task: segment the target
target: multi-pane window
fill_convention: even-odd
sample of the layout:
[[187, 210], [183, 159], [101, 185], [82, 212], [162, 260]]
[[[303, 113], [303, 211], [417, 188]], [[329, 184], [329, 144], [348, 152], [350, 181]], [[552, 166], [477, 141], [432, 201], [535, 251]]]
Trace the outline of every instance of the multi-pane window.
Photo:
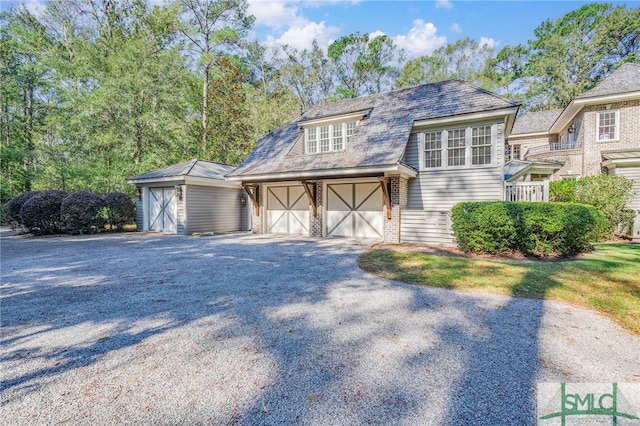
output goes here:
[[491, 147], [492, 143], [491, 136], [491, 126], [472, 127], [472, 138], [471, 142], [472, 150], [472, 165], [480, 165], [491, 164]]
[[309, 128], [307, 131], [307, 139], [306, 143], [307, 153], [313, 153], [317, 152], [317, 129], [315, 128]]
[[[443, 168], [452, 168], [481, 166], [489, 166], [493, 164], [495, 156], [493, 152], [495, 141], [492, 135], [496, 133], [493, 125], [482, 125], [451, 129], [445, 129], [434, 131], [429, 131], [422, 133], [421, 145], [423, 150], [420, 167], [424, 169]], [[520, 158], [520, 145], [505, 145], [505, 158]]]
[[442, 167], [442, 151], [441, 132], [437, 132], [428, 132], [424, 134], [425, 142], [425, 159], [424, 164], [425, 168]]
[[357, 122], [349, 122], [347, 123], [340, 123], [316, 127], [310, 127], [306, 129], [306, 153], [320, 153], [344, 150], [346, 142], [349, 142], [350, 138], [355, 132]]
[[465, 144], [466, 143], [465, 132], [466, 129], [456, 129], [454, 130], [448, 130], [448, 142], [447, 144], [448, 148], [447, 153], [448, 163], [447, 161], [448, 166], [465, 166], [466, 151]]
[[319, 147], [320, 147], [319, 151], [322, 152], [326, 152], [330, 151], [330, 136], [329, 138], [330, 133], [329, 126], [321, 126], [320, 129]]
[[618, 139], [618, 115], [617, 111], [605, 111], [597, 113], [597, 137], [599, 141], [615, 140]]

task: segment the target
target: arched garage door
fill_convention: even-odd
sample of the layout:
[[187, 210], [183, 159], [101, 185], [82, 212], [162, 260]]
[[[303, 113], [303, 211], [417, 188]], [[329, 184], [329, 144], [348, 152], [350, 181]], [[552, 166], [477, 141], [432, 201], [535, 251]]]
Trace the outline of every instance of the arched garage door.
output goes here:
[[365, 238], [383, 238], [383, 198], [382, 189], [379, 182], [362, 183], [327, 184], [327, 218], [326, 222], [327, 236], [335, 236]]
[[278, 234], [309, 235], [309, 201], [302, 185], [294, 185], [290, 186], [273, 186], [267, 187], [267, 233]]
[[162, 188], [149, 188], [149, 230], [160, 232], [176, 232], [176, 225], [177, 207], [174, 187], [166, 187]]

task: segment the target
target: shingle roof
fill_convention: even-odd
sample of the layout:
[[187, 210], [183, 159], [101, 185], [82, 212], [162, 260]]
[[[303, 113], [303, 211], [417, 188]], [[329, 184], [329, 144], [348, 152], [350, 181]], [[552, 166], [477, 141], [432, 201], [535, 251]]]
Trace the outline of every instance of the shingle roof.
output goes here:
[[596, 86], [592, 89], [575, 98], [580, 99], [619, 94], [623, 93], [640, 91], [640, 64], [626, 63], [621, 66]]
[[225, 175], [233, 171], [236, 167], [197, 159], [179, 163], [160, 169], [142, 174], [129, 178], [129, 180], [152, 180], [157, 178], [178, 177], [184, 176], [206, 178], [218, 180], [225, 180]]
[[[244, 176], [291, 172], [315, 171], [400, 164], [414, 121], [515, 107], [518, 103], [507, 100], [490, 92], [476, 88], [459, 80], [448, 80], [385, 93], [352, 99], [314, 107], [298, 118], [288, 123], [261, 139], [247, 159], [234, 171], [228, 176]], [[300, 123], [309, 120], [345, 114], [369, 110], [369, 114], [361, 121], [344, 151], [309, 155], [294, 155], [289, 152], [303, 132]]]
[[511, 136], [534, 133], [546, 132], [560, 115], [563, 109], [552, 109], [554, 110], [549, 110], [533, 112], [528, 112], [516, 119], [511, 134]]

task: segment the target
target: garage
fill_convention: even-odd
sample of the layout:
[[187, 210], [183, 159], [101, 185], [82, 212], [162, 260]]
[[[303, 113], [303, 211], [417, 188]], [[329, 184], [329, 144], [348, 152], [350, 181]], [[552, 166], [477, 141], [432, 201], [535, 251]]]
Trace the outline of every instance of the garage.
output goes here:
[[225, 176], [234, 170], [233, 166], [226, 165], [195, 159], [166, 167], [129, 178], [128, 182], [136, 185], [137, 230], [142, 231], [162, 232], [185, 235], [205, 233], [224, 233], [250, 230], [250, 211], [246, 192], [238, 182], [228, 182]]
[[334, 237], [383, 238], [383, 193], [379, 182], [365, 182], [361, 183], [335, 183], [327, 184], [326, 235]]
[[276, 234], [309, 235], [309, 202], [303, 186], [301, 185], [287, 185], [285, 186], [270, 186], [266, 188], [267, 213], [266, 217], [267, 233]]
[[176, 232], [177, 206], [175, 195], [176, 191], [175, 187], [161, 187], [159, 188], [149, 188], [149, 230], [157, 232]]

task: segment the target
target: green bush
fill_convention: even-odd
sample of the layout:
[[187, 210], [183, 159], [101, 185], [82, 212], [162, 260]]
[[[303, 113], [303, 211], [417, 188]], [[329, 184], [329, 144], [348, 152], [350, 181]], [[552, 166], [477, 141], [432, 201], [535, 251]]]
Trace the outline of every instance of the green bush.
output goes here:
[[32, 197], [23, 204], [20, 214], [22, 224], [28, 231], [37, 235], [57, 233], [63, 230], [60, 212], [63, 199], [67, 196], [67, 193], [59, 190], [42, 191]]
[[135, 210], [134, 205], [131, 199], [127, 194], [120, 192], [111, 192], [104, 196], [105, 211], [106, 209], [107, 222], [112, 230], [117, 229], [122, 231], [123, 225], [135, 222]]
[[15, 197], [10, 200], [4, 205], [3, 212], [3, 220], [7, 222], [13, 229], [18, 228], [22, 226], [20, 214], [22, 207], [27, 200], [41, 192], [39, 191], [27, 191]]
[[102, 216], [102, 211], [104, 207], [104, 200], [98, 195], [89, 191], [77, 191], [65, 197], [61, 204], [60, 212], [63, 225], [67, 233], [90, 233], [95, 232], [104, 227], [105, 220]]
[[596, 242], [602, 240], [607, 226], [607, 221], [603, 214], [594, 207], [570, 203], [531, 203], [509, 202], [467, 202], [458, 204], [452, 209], [453, 229], [459, 248], [467, 252], [489, 253], [494, 254], [513, 252], [519, 252], [540, 256], [555, 255], [569, 255], [586, 251]]
[[608, 222], [608, 235], [613, 234], [621, 225], [622, 229], [632, 227], [634, 215], [633, 211], [626, 209], [633, 196], [632, 188], [634, 183], [625, 177], [618, 175], [601, 174], [594, 176], [590, 176], [575, 180], [565, 180], [550, 182], [550, 201], [571, 202], [591, 205], [603, 212]]

